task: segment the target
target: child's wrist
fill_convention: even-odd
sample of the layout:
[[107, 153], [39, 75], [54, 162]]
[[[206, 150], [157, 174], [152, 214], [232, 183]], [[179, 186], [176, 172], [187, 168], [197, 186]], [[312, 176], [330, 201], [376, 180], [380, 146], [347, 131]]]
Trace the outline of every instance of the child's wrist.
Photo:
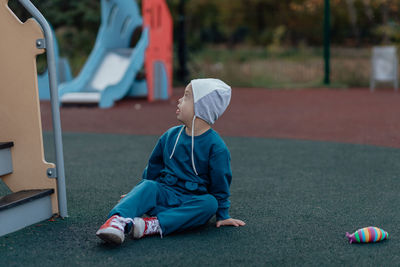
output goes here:
[[219, 221], [225, 220], [231, 218], [229, 215], [229, 211], [228, 213], [229, 208], [223, 208], [218, 210], [216, 216], [216, 220]]

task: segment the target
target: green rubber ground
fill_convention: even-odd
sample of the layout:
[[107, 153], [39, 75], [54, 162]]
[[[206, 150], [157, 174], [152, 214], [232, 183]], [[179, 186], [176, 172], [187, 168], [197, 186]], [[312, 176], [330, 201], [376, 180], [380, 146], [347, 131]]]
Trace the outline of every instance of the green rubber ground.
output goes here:
[[[63, 220], [46, 221], [0, 238], [0, 266], [141, 266], [149, 264], [169, 266], [276, 265], [398, 265], [400, 261], [400, 215], [399, 211], [400, 191], [400, 149], [357, 145], [306, 141], [247, 138], [224, 138], [231, 151], [232, 157], [233, 182], [231, 188], [231, 216], [246, 221], [247, 225], [241, 228], [227, 227], [218, 229], [214, 227], [215, 219], [200, 229], [163, 238], [151, 237], [136, 241], [128, 240], [119, 248], [103, 244], [95, 235], [96, 230], [105, 221], [106, 215], [122, 194], [127, 192], [137, 183], [157, 138], [153, 136], [141, 136], [65, 133], [64, 146], [69, 217]], [[378, 226], [389, 232], [389, 240], [373, 244], [349, 244], [345, 237], [345, 232], [352, 232], [366, 226]], [[49, 161], [53, 159], [51, 134], [45, 133], [45, 144]]]

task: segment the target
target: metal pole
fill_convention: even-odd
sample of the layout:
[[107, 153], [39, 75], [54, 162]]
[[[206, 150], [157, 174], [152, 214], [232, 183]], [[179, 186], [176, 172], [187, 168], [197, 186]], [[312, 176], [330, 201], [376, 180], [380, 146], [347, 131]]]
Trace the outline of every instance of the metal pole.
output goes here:
[[330, 83], [330, 0], [325, 0], [324, 11], [324, 60], [325, 64], [324, 79], [324, 84], [329, 85]]
[[28, 0], [18, 0], [33, 17], [38, 21], [44, 32], [47, 57], [47, 62], [49, 75], [50, 91], [52, 111], [52, 117], [54, 138], [56, 157], [57, 183], [58, 193], [58, 203], [60, 215], [62, 217], [68, 217], [67, 208], [65, 177], [63, 153], [62, 136], [60, 116], [58, 94], [58, 86], [56, 73], [55, 52], [53, 42], [53, 36], [52, 31], [47, 21], [37, 8]]

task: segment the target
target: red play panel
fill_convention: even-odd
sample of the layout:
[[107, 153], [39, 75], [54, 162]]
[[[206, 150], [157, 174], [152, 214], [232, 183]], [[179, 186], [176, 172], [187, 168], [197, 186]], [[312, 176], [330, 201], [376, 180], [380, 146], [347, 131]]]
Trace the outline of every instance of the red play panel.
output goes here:
[[154, 91], [154, 64], [157, 62], [163, 62], [166, 69], [168, 93], [169, 97], [172, 93], [172, 69], [173, 37], [173, 25], [171, 16], [167, 5], [164, 0], [147, 0], [142, 2], [143, 22], [143, 26], [149, 28], [149, 43], [145, 55], [145, 70], [147, 75], [148, 95], [148, 100], [151, 101], [155, 100]]

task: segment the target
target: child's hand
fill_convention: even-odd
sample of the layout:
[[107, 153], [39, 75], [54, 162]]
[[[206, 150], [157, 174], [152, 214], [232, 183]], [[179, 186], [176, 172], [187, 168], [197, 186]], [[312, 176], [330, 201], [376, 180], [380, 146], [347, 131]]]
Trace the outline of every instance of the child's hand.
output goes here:
[[242, 221], [237, 219], [229, 218], [229, 219], [217, 221], [216, 223], [216, 227], [225, 226], [235, 226], [235, 227], [247, 225]]

